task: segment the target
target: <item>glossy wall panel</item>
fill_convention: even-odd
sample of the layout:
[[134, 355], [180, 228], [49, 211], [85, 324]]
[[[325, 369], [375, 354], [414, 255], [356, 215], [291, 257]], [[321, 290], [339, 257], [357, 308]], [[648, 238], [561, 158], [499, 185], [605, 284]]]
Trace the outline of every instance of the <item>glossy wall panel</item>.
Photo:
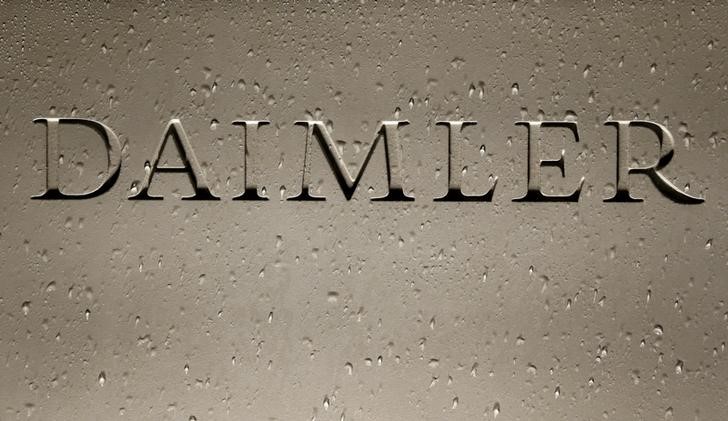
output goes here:
[[436, 1], [374, 2], [0, 2], [0, 420], [667, 420], [723, 420], [728, 412], [728, 223], [728, 150], [727, 5], [718, 2]]

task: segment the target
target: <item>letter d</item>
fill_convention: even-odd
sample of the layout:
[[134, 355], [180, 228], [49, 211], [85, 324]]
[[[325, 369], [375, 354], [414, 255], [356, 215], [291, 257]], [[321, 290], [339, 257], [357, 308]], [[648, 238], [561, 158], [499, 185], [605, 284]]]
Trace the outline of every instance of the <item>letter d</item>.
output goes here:
[[[121, 149], [118, 138], [108, 126], [94, 120], [81, 118], [66, 117], [58, 118], [34, 118], [33, 123], [46, 123], [46, 144], [47, 148], [46, 161], [46, 190], [43, 194], [31, 197], [34, 199], [51, 200], [72, 199], [84, 199], [98, 196], [106, 192], [113, 186], [119, 175], [121, 159]], [[59, 138], [58, 134], [59, 124], [75, 125], [82, 125], [94, 129], [104, 141], [107, 152], [107, 171], [102, 183], [95, 189], [91, 191], [73, 194], [67, 194], [60, 191], [59, 180], [59, 162], [61, 157], [59, 149]]]

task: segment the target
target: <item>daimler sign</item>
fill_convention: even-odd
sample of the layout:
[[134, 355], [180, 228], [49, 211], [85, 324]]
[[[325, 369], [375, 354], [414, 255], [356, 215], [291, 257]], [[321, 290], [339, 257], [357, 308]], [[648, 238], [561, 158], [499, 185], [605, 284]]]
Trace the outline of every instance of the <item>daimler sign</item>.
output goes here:
[[[46, 125], [47, 164], [46, 175], [46, 191], [34, 199], [84, 199], [101, 195], [115, 184], [121, 169], [121, 147], [117, 136], [109, 126], [96, 120], [71, 117], [45, 117], [33, 120]], [[665, 126], [649, 120], [608, 120], [604, 124], [615, 128], [616, 155], [615, 182], [616, 188], [613, 196], [603, 199], [607, 202], [638, 202], [642, 200], [630, 194], [630, 174], [645, 174], [662, 194], [677, 203], [692, 204], [702, 203], [705, 199], [687, 193], [676, 186], [660, 172], [673, 158], [674, 138]], [[286, 198], [291, 201], [306, 201], [325, 200], [325, 196], [314, 196], [310, 190], [310, 165], [314, 155], [315, 144], [319, 146], [347, 200], [352, 198], [376, 147], [381, 144], [385, 151], [388, 194], [371, 199], [377, 201], [412, 201], [416, 199], [403, 189], [402, 148], [399, 139], [399, 130], [411, 122], [404, 120], [380, 122], [365, 157], [356, 174], [352, 175], [323, 121], [306, 120], [294, 122], [305, 129], [305, 149], [300, 194]], [[196, 156], [192, 144], [179, 119], [172, 119], [168, 123], [155, 152], [146, 163], [144, 179], [133, 186], [130, 200], [162, 200], [162, 196], [150, 196], [149, 189], [155, 174], [159, 172], [182, 173], [188, 175], [195, 194], [182, 198], [189, 200], [220, 200], [211, 190]], [[63, 191], [59, 181], [59, 144], [63, 125], [83, 125], [95, 129], [106, 147], [107, 171], [100, 185], [91, 191], [71, 193]], [[575, 142], [581, 141], [577, 122], [572, 120], [557, 121], [516, 121], [516, 125], [526, 128], [527, 156], [527, 190], [524, 195], [512, 200], [519, 202], [578, 202], [584, 181], [583, 176], [571, 193], [563, 195], [550, 195], [541, 192], [541, 168], [545, 166], [557, 167], [564, 176], [566, 169], [564, 150], [558, 159], [545, 159], [541, 151], [543, 133], [549, 129], [560, 128], [570, 131]], [[651, 165], [634, 165], [630, 156], [630, 136], [632, 129], [637, 127], [649, 129], [660, 143], [655, 160]], [[497, 176], [487, 192], [481, 195], [465, 195], [461, 189], [461, 178], [454, 169], [457, 165], [451, 154], [448, 158], [448, 186], [446, 194], [433, 200], [449, 202], [470, 201], [491, 201], [496, 187]], [[449, 153], [462, 139], [463, 132], [469, 126], [476, 125], [477, 121], [436, 121], [437, 125], [444, 127], [448, 135]], [[236, 120], [231, 123], [243, 129], [243, 145], [256, 141], [257, 130], [271, 122], [264, 120]], [[182, 161], [182, 166], [160, 166], [160, 158], [169, 139], [174, 139]], [[268, 200], [260, 194], [256, 185], [244, 173], [246, 190], [232, 200]], [[241, 159], [246, 162], [247, 148]]]
[[0, 421], [728, 421], [728, 1], [481, 0], [95, 1], [0, 0], [0, 391]]

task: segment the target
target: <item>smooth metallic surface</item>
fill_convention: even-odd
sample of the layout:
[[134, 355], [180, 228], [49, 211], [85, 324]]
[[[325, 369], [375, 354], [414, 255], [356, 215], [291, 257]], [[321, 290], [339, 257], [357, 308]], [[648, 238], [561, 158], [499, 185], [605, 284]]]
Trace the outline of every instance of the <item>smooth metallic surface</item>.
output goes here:
[[[728, 85], [726, 63], [728, 5], [719, 2], [419, 1], [387, 2], [0, 2], [0, 420], [724, 420], [728, 411], [727, 153]], [[534, 191], [550, 200], [517, 201]]]

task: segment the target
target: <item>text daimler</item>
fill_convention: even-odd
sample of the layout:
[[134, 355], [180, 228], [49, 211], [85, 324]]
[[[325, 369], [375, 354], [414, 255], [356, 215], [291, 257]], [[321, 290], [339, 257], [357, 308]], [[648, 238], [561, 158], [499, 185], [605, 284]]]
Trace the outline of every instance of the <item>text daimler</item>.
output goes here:
[[[118, 138], [111, 128], [96, 120], [71, 117], [44, 117], [33, 120], [46, 125], [46, 188], [44, 193], [32, 198], [46, 200], [67, 200], [92, 198], [104, 194], [115, 184], [121, 169], [121, 148]], [[300, 194], [285, 198], [289, 201], [323, 201], [326, 197], [313, 195], [310, 189], [310, 168], [313, 157], [323, 155], [347, 200], [352, 198], [377, 146], [384, 148], [388, 191], [384, 196], [371, 198], [372, 201], [412, 201], [416, 199], [403, 190], [402, 156], [399, 139], [399, 129], [410, 122], [404, 121], [380, 121], [365, 157], [356, 174], [351, 174], [323, 121], [295, 121], [306, 130]], [[617, 157], [614, 177], [616, 189], [613, 196], [604, 198], [604, 202], [642, 202], [630, 194], [630, 174], [644, 174], [663, 195], [675, 202], [685, 204], [701, 204], [705, 199], [684, 192], [668, 180], [661, 171], [668, 165], [674, 155], [674, 139], [668, 129], [660, 124], [645, 120], [609, 120], [603, 124], [615, 127]], [[189, 139], [179, 119], [171, 119], [167, 125], [154, 154], [147, 162], [144, 177], [128, 200], [162, 200], [163, 196], [150, 196], [149, 189], [156, 174], [162, 172], [182, 173], [188, 176], [195, 193], [181, 200], [220, 200], [210, 189]], [[107, 168], [98, 188], [80, 193], [64, 193], [59, 183], [59, 133], [62, 126], [82, 125], [95, 129], [106, 148]], [[575, 143], [580, 141], [577, 121], [519, 121], [514, 124], [527, 128], [526, 192], [521, 197], [513, 198], [514, 202], [575, 202], [579, 200], [584, 180], [583, 176], [570, 194], [551, 195], [541, 192], [541, 168], [547, 166], [556, 167], [565, 175], [564, 153], [556, 160], [543, 159], [541, 152], [544, 131], [556, 128], [569, 130]], [[497, 176], [486, 193], [479, 195], [465, 195], [461, 189], [460, 179], [454, 169], [457, 163], [452, 161], [452, 147], [463, 141], [463, 130], [478, 123], [474, 121], [439, 121], [435, 124], [446, 128], [449, 148], [447, 179], [447, 193], [433, 200], [437, 202], [491, 201], [497, 184]], [[656, 163], [640, 167], [633, 163], [629, 152], [631, 128], [645, 128], [652, 132], [660, 144]], [[249, 142], [254, 142], [258, 130], [271, 122], [263, 120], [236, 120], [231, 123], [242, 128], [243, 148]], [[232, 199], [238, 201], [264, 201], [269, 199], [260, 194], [257, 186], [248, 181], [246, 157], [243, 153], [244, 191]], [[168, 139], [176, 143], [183, 164], [178, 166], [161, 166], [159, 161]]]

